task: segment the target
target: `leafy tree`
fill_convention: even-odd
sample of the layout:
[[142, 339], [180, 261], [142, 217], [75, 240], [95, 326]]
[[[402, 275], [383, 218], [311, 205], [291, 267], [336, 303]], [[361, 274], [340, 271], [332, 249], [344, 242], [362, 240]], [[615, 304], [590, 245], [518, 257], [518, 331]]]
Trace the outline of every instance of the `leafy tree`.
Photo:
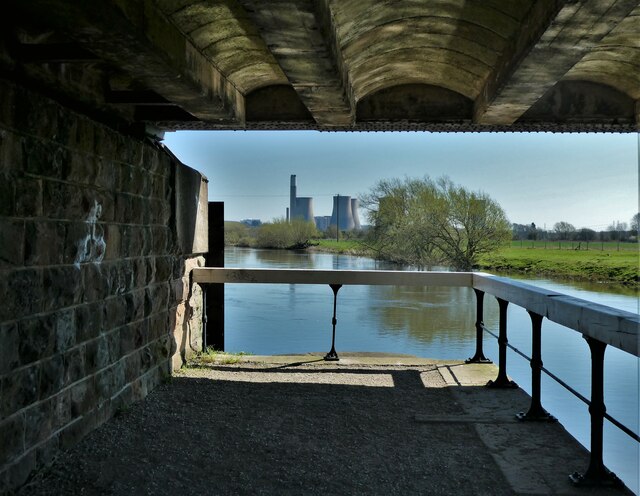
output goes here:
[[640, 213], [636, 213], [632, 218], [630, 225], [630, 230], [633, 231], [632, 235], [637, 235], [640, 230]]
[[305, 221], [301, 219], [295, 219], [289, 222], [282, 218], [275, 219], [270, 223], [262, 224], [258, 229], [255, 243], [257, 247], [266, 248], [300, 249], [308, 247], [311, 239], [318, 236], [314, 223]]
[[370, 192], [361, 198], [361, 203], [368, 211], [367, 217], [372, 226], [368, 233], [367, 244], [382, 258], [423, 267], [439, 264], [447, 264], [458, 270], [471, 270], [477, 263], [479, 256], [495, 249], [510, 240], [511, 227], [502, 208], [485, 193], [473, 192], [456, 185], [447, 178], [441, 178], [435, 181], [426, 176], [422, 179], [401, 179], [384, 180], [377, 183]]
[[289, 222], [289, 226], [291, 235], [291, 245], [287, 248], [294, 249], [300, 249], [307, 248], [310, 244], [311, 239], [318, 237], [318, 232], [314, 222], [310, 221], [305, 221], [302, 219], [295, 219]]
[[252, 240], [249, 227], [242, 223], [230, 221], [224, 221], [224, 241], [226, 246], [251, 246]]
[[576, 228], [571, 224], [565, 221], [561, 221], [554, 224], [553, 230], [556, 234], [557, 239], [562, 240], [571, 240], [576, 232]]

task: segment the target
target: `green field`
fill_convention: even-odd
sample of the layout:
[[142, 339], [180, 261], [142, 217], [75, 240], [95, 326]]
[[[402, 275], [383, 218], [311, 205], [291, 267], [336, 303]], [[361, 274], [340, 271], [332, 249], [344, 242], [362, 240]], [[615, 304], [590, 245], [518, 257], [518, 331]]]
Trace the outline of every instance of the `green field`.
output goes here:
[[625, 251], [638, 252], [639, 248], [638, 243], [609, 241], [602, 242], [598, 241], [549, 241], [539, 240], [535, 241], [528, 240], [512, 241], [511, 248], [531, 248], [555, 250], [597, 251]]
[[640, 259], [637, 244], [621, 243], [619, 249], [616, 243], [590, 243], [587, 251], [584, 241], [578, 251], [576, 241], [572, 250], [570, 242], [565, 242], [562, 249], [558, 249], [558, 243], [547, 242], [546, 250], [543, 242], [535, 242], [533, 249], [531, 241], [525, 241], [520, 248], [520, 242], [513, 242], [511, 247], [483, 256], [480, 263], [480, 269], [498, 271], [527, 273], [533, 275], [543, 275], [619, 284], [638, 287], [640, 280]]

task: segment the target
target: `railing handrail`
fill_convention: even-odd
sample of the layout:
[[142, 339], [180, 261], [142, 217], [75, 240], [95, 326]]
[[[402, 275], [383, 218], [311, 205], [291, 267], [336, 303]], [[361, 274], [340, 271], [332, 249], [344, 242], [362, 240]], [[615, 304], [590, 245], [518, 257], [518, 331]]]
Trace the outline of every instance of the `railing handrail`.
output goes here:
[[470, 287], [473, 283], [473, 273], [463, 272], [434, 271], [430, 272], [418, 271], [360, 270], [329, 270], [285, 268], [213, 268], [205, 267], [194, 269], [193, 274], [193, 281], [199, 283], [280, 283], [303, 284], [379, 285], [438, 286]]
[[519, 281], [484, 273], [474, 273], [473, 287], [531, 311], [561, 325], [639, 357], [640, 323], [640, 315], [535, 286]]
[[471, 287], [490, 294], [543, 316], [550, 320], [638, 357], [639, 355], [640, 327], [640, 317], [636, 314], [541, 288], [519, 281], [480, 272], [445, 272], [405, 271], [291, 269], [241, 268], [220, 268], [204, 267], [193, 269], [193, 281], [200, 284], [256, 283], [371, 285]]

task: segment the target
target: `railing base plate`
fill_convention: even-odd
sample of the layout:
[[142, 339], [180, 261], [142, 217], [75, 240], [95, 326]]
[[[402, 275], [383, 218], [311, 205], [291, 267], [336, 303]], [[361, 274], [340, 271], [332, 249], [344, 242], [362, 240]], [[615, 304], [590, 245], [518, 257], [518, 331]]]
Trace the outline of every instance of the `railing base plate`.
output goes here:
[[324, 357], [324, 361], [339, 361], [339, 357], [335, 351], [331, 352], [330, 352]]
[[483, 357], [481, 358], [472, 357], [474, 358], [469, 358], [465, 360], [465, 364], [478, 363], [485, 364], [489, 364], [493, 363], [492, 360]]
[[509, 380], [504, 381], [498, 380], [491, 380], [487, 382], [486, 387], [499, 389], [497, 388], [513, 389], [518, 388], [518, 386], [516, 382]]
[[583, 475], [578, 472], [575, 472], [569, 476], [569, 480], [576, 486], [581, 487], [607, 487], [622, 488], [626, 487], [622, 481], [612, 472], [604, 468], [602, 472], [597, 474], [589, 474], [589, 471]]
[[515, 415], [515, 418], [520, 421], [550, 422], [557, 422], [557, 418], [545, 411], [540, 413], [520, 412]]

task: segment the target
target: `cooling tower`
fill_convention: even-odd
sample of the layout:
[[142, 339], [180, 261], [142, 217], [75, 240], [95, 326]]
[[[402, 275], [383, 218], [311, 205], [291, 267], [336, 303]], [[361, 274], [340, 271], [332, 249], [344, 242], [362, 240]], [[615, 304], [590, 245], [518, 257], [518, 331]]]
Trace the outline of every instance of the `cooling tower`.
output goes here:
[[309, 197], [297, 197], [296, 200], [296, 205], [295, 212], [293, 216], [290, 217], [293, 219], [297, 218], [301, 218], [307, 221], [314, 221], [313, 206], [313, 198]]
[[351, 197], [347, 196], [336, 196], [333, 197], [333, 210], [331, 218], [331, 225], [338, 225], [339, 229], [343, 231], [353, 230], [354, 226], [354, 220], [351, 208]]
[[358, 212], [359, 204], [359, 200], [355, 198], [351, 198], [351, 209], [354, 225], [353, 229], [356, 230], [360, 230], [361, 226], [360, 224]]

